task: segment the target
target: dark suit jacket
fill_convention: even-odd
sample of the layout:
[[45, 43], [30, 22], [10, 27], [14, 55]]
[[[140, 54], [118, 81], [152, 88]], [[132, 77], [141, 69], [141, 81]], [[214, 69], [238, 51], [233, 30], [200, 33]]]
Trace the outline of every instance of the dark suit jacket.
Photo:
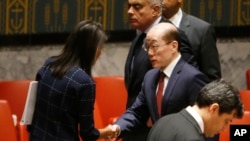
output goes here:
[[[199, 92], [203, 86], [209, 82], [208, 78], [202, 73], [197, 69], [191, 65], [187, 63], [182, 59], [180, 59], [174, 69], [169, 79], [168, 84], [164, 93], [162, 105], [162, 115], [165, 115], [181, 111], [185, 107], [193, 104]], [[159, 76], [160, 72], [160, 69], [152, 69], [147, 72], [143, 81], [142, 88], [136, 100], [130, 108], [128, 108], [126, 112], [119, 118], [115, 124], [118, 124], [121, 128], [121, 135], [125, 134], [126, 132], [130, 132], [135, 131], [136, 128], [146, 123], [149, 117], [151, 117], [153, 123], [157, 121], [159, 117], [157, 110], [156, 97], [156, 90]]]
[[182, 111], [177, 113], [168, 115], [163, 117], [156, 122], [150, 131], [148, 136], [147, 141], [204, 141], [204, 137], [198, 124], [192, 116], [184, 109]]
[[[147, 52], [142, 48], [141, 49], [138, 54], [135, 58], [133, 63], [134, 65], [133, 70], [131, 70], [131, 65], [133, 58], [133, 51], [135, 48], [136, 43], [139, 37], [138, 35], [133, 41], [131, 46], [129, 50], [125, 65], [125, 82], [126, 88], [128, 92], [127, 108], [131, 106], [135, 100], [141, 88], [141, 84], [144, 76], [148, 70], [152, 69], [152, 66], [149, 60]], [[181, 52], [183, 58], [187, 61], [193, 64], [195, 64], [194, 60], [193, 59], [193, 53], [191, 49], [190, 44], [187, 37], [184, 32], [180, 31], [181, 39], [180, 53]], [[160, 22], [170, 22], [169, 20], [165, 19], [162, 18]]]
[[189, 15], [184, 12], [183, 11], [183, 16], [181, 20], [180, 26], [179, 28], [183, 31], [184, 31], [188, 38], [190, 42], [194, 55], [195, 59], [200, 70], [210, 78], [210, 80], [214, 80], [219, 78], [221, 77], [221, 73], [219, 57], [217, 48], [216, 43], [216, 37], [214, 29], [211, 24], [208, 23], [191, 15]]
[[65, 74], [62, 79], [57, 78], [52, 75], [51, 71], [48, 67], [48, 63], [52, 61], [49, 58], [44, 65], [40, 68], [37, 74], [38, 88], [36, 105], [34, 114], [32, 124], [29, 128], [30, 134], [30, 141], [72, 141], [79, 141], [80, 135], [84, 141], [92, 141], [96, 140], [99, 136], [98, 130], [94, 128], [94, 124], [93, 113], [95, 97], [95, 84], [91, 77], [79, 67], [74, 67]]

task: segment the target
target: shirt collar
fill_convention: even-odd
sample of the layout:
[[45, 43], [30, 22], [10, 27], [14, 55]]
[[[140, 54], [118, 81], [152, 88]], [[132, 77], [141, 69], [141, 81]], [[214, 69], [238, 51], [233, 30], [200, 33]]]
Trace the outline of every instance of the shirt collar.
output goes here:
[[198, 124], [202, 132], [203, 134], [204, 132], [204, 123], [201, 117], [198, 113], [198, 112], [194, 110], [191, 106], [188, 106], [186, 109], [187, 112], [190, 113], [190, 114], [195, 120]]
[[174, 68], [179, 60], [180, 60], [181, 56], [179, 53], [178, 55], [166, 68], [165, 67], [163, 71], [165, 75], [166, 75], [169, 79], [171, 75]]
[[[155, 25], [159, 23], [162, 17], [160, 16], [143, 32], [147, 34], [150, 29]], [[142, 34], [142, 31], [141, 31], [137, 29], [136, 31], [138, 36], [141, 32]]]
[[179, 8], [178, 12], [169, 19], [175, 26], [179, 28], [180, 24], [183, 14], [181, 8]]

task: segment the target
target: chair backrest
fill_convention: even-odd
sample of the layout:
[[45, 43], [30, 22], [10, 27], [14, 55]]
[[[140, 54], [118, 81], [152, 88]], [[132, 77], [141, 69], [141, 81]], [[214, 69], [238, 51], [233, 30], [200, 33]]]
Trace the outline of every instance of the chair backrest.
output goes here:
[[94, 105], [94, 109], [95, 107], [94, 112], [94, 117], [95, 127], [102, 128], [106, 125], [103, 123], [103, 119], [101, 113], [99, 105], [98, 106], [97, 101]]
[[240, 90], [240, 94], [244, 107], [245, 110], [250, 111], [250, 90]]
[[103, 123], [105, 126], [109, 124], [109, 119], [112, 117], [116, 117], [121, 115], [126, 109], [127, 93], [124, 82], [124, 78], [121, 76], [97, 76], [99, 77], [94, 77], [94, 79], [96, 83], [96, 105], [98, 105], [100, 113], [101, 117], [102, 115]]
[[20, 121], [22, 116], [26, 100], [28, 90], [29, 86], [29, 83], [32, 81], [30, 80], [8, 80], [4, 81], [0, 81], [0, 99], [4, 99], [7, 100], [10, 106], [12, 113], [16, 115], [18, 119], [18, 121]]
[[[127, 94], [124, 82], [124, 78], [121, 76], [97, 76], [93, 78], [96, 84], [96, 96], [94, 108], [94, 117], [95, 127], [98, 128], [103, 128], [110, 124], [109, 119], [115, 117], [119, 117], [126, 109]], [[104, 139], [99, 139], [96, 141], [104, 141]], [[117, 140], [121, 141], [121, 139]]]
[[9, 105], [7, 101], [8, 100], [0, 100], [0, 140], [3, 141], [17, 141], [18, 139], [16, 127], [14, 126], [14, 122], [13, 122], [11, 110]]
[[246, 81], [247, 89], [250, 90], [250, 69], [247, 69], [246, 74]]
[[245, 111], [244, 114], [243, 118], [239, 119], [234, 119], [229, 125], [229, 126], [227, 126], [224, 130], [220, 132], [219, 139], [219, 141], [230, 141], [230, 129], [230, 125], [250, 125], [250, 111]]

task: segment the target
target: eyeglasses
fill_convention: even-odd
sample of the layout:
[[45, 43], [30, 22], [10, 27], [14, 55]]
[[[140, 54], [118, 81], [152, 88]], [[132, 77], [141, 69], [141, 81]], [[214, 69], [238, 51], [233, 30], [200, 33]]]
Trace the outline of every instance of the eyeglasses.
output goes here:
[[173, 42], [172, 41], [168, 41], [170, 42], [165, 43], [162, 45], [158, 45], [156, 44], [150, 45], [145, 42], [143, 45], [143, 49], [148, 52], [150, 49], [154, 52], [155, 52], [161, 47], [169, 44]]

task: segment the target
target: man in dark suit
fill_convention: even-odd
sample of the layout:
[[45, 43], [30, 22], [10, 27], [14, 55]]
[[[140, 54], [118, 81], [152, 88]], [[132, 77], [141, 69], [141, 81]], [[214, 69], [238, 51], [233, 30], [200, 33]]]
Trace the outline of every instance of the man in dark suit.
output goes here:
[[163, 117], [156, 122], [150, 131], [147, 141], [204, 141], [204, 136], [211, 137], [218, 133], [222, 130], [235, 118], [241, 118], [243, 115], [243, 106], [238, 89], [222, 79], [218, 79], [206, 85], [201, 91], [195, 103], [195, 105], [187, 107], [180, 112], [174, 114], [170, 114]]
[[[118, 131], [116, 132], [120, 132], [120, 136], [124, 136], [128, 133], [132, 133], [136, 131], [143, 125], [151, 118], [151, 122], [155, 123], [161, 116], [173, 113], [178, 112], [188, 105], [192, 105], [197, 97], [200, 90], [209, 81], [207, 77], [197, 69], [182, 59], [179, 49], [180, 49], [180, 38], [179, 33], [176, 27], [170, 23], [165, 22], [154, 25], [147, 34], [146, 39], [147, 45], [146, 43], [145, 49], [148, 53], [149, 59], [152, 65], [155, 69], [149, 70], [146, 74], [143, 81], [141, 90], [135, 101], [131, 107], [127, 109], [125, 113], [116, 121], [112, 127]], [[158, 82], [160, 74], [164, 74], [166, 76], [163, 80], [164, 84], [162, 85], [163, 87], [158, 86]], [[157, 94], [163, 98], [158, 103], [156, 99], [156, 91], [163, 90], [162, 94]]]
[[[138, 95], [141, 88], [141, 84], [144, 76], [147, 71], [153, 68], [149, 60], [147, 52], [143, 48], [144, 40], [145, 36], [148, 31], [152, 26], [161, 22], [171, 22], [161, 17], [161, 1], [149, 0], [128, 0], [129, 7], [128, 12], [130, 23], [132, 27], [136, 28], [138, 36], [134, 39], [129, 50], [125, 65], [125, 83], [128, 94], [127, 105], [128, 109], [133, 103]], [[179, 31], [181, 32], [181, 42], [180, 51], [183, 58], [189, 62], [192, 62], [193, 53], [190, 47], [190, 44], [184, 32]], [[123, 141], [145, 140], [148, 130], [147, 126], [143, 125], [137, 132], [139, 133], [133, 133], [133, 135], [128, 135], [123, 138]]]
[[217, 48], [216, 43], [216, 38], [215, 31], [211, 24], [207, 22], [184, 12], [181, 9], [182, 0], [163, 0], [162, 8], [163, 8], [162, 16], [170, 20], [174, 25], [178, 27], [183, 31], [184, 31], [188, 38], [190, 42], [194, 55], [194, 59], [195, 59], [200, 70], [210, 78], [210, 80], [214, 80], [220, 78], [221, 78], [221, 71], [219, 57]]
[[[182, 0], [163, 0], [162, 9], [163, 9], [162, 16], [168, 19], [177, 27], [184, 31], [188, 38], [190, 42], [194, 56], [194, 60], [196, 60], [199, 70], [209, 77], [210, 80], [214, 80], [220, 78], [221, 78], [221, 71], [219, 57], [217, 48], [216, 43], [216, 37], [214, 29], [211, 24], [203, 20], [183, 12], [181, 8]], [[207, 138], [206, 141], [218, 141], [219, 137], [218, 135], [212, 138]]]
[[[152, 66], [148, 58], [147, 52], [142, 48], [145, 36], [148, 31], [152, 26], [161, 22], [170, 22], [170, 21], [161, 17], [161, 1], [155, 2], [155, 0], [142, 1], [136, 0], [128, 0], [129, 6], [128, 13], [130, 20], [131, 26], [136, 28], [138, 36], [136, 36], [132, 43], [126, 60], [125, 67], [125, 81], [126, 87], [128, 91], [128, 95], [127, 108], [131, 106], [135, 100], [140, 90], [142, 81], [145, 74], [149, 69], [152, 69]], [[180, 33], [181, 39], [180, 51], [183, 57], [187, 62], [196, 63], [192, 61], [193, 53], [190, 48], [190, 44], [184, 32], [178, 29]], [[142, 34], [144, 34], [144, 37], [140, 37]]]

